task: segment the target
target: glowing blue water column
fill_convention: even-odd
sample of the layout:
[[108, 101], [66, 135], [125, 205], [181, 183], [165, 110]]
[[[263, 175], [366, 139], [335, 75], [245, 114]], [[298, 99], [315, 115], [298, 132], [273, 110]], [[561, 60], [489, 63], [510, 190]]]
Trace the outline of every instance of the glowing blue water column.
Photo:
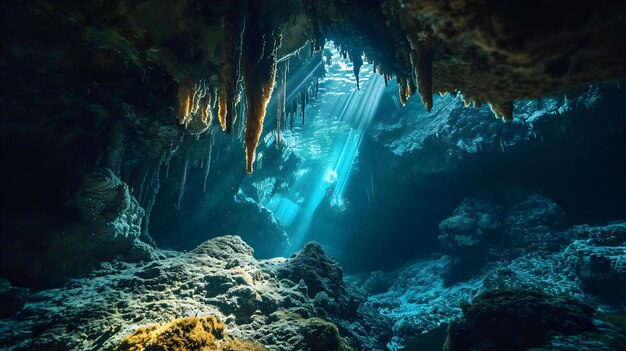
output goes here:
[[372, 73], [371, 65], [364, 65], [361, 71], [361, 90], [356, 90], [356, 82], [349, 62], [340, 58], [339, 54], [335, 50], [333, 57], [333, 64], [328, 70], [327, 77], [320, 82], [320, 98], [311, 102], [306, 111], [307, 116], [305, 125], [296, 127], [293, 132], [285, 132], [282, 137], [287, 146], [303, 159], [299, 177], [292, 185], [287, 194], [276, 195], [262, 204], [270, 209], [290, 235], [292, 246], [287, 254], [300, 248], [308, 240], [307, 235], [316, 211], [332, 185], [334, 193], [333, 198], [341, 200], [348, 185], [359, 148], [376, 112], [385, 86], [383, 77]]

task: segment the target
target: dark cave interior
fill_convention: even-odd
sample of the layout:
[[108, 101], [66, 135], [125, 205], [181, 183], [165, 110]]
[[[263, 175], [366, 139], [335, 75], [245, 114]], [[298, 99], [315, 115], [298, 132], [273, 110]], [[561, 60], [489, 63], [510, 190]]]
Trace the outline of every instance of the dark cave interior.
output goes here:
[[626, 87], [626, 1], [422, 0], [188, 0], [8, 1], [2, 5], [2, 123], [0, 127], [0, 348], [23, 350], [214, 350], [615, 350], [626, 349]]

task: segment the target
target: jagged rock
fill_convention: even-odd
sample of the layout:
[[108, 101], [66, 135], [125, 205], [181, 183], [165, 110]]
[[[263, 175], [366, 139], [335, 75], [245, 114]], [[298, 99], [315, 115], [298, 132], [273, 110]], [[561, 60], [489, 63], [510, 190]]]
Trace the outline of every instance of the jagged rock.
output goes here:
[[[549, 254], [529, 253], [517, 258], [488, 262], [480, 273], [465, 281], [450, 284], [447, 274], [452, 260], [448, 255], [440, 258], [415, 262], [388, 274], [395, 277], [393, 285], [386, 291], [369, 297], [364, 305], [379, 310], [393, 325], [393, 339], [387, 346], [392, 350], [399, 350], [406, 346], [414, 344], [416, 338], [425, 333], [429, 333], [461, 315], [460, 304], [471, 299], [481, 292], [488, 289], [518, 289], [542, 291], [547, 294], [565, 296], [579, 299], [585, 296], [580, 287], [580, 282], [572, 261], [573, 257], [565, 250]], [[382, 274], [371, 275], [368, 284], [373, 284], [376, 277], [386, 279]], [[444, 338], [440, 338], [439, 349], [443, 344]]]
[[252, 255], [254, 251], [237, 236], [223, 236], [206, 242], [188, 253], [161, 252], [161, 258], [150, 262], [129, 263], [125, 262], [104, 262], [86, 278], [71, 280], [60, 288], [39, 291], [31, 295], [25, 307], [12, 316], [0, 321], [0, 347], [14, 347], [18, 349], [32, 349], [39, 345], [53, 345], [73, 349], [107, 348], [119, 344], [123, 337], [134, 332], [139, 328], [160, 323], [168, 323], [177, 318], [215, 316], [226, 324], [226, 332], [235, 337], [258, 342], [270, 350], [348, 350], [352, 348], [374, 350], [382, 350], [390, 333], [384, 318], [374, 310], [364, 308], [361, 297], [352, 286], [336, 279], [342, 280], [341, 269], [337, 263], [325, 256], [318, 244], [311, 244], [291, 259], [256, 260]]
[[[353, 335], [359, 336], [358, 339], [368, 343], [361, 346], [369, 350], [378, 350], [390, 336], [390, 327], [385, 319], [380, 318], [377, 311], [363, 306], [366, 299], [365, 294], [351, 288], [344, 282], [342, 268], [334, 259], [327, 257], [319, 244], [315, 242], [308, 242], [303, 249], [278, 266], [276, 272], [278, 279], [291, 281], [313, 301], [314, 316], [320, 316], [335, 323], [341, 331], [348, 331]], [[359, 318], [364, 318], [371, 322], [368, 326], [359, 322]]]
[[526, 200], [508, 209], [505, 224], [507, 239], [511, 249], [517, 252], [552, 252], [567, 243], [571, 239], [561, 233], [565, 228], [565, 212], [560, 206], [549, 199], [539, 195], [535, 194]]
[[565, 218], [565, 213], [559, 205], [544, 197], [535, 194], [509, 208], [505, 208], [497, 204], [482, 200], [470, 198], [465, 199], [454, 212], [452, 216], [442, 221], [439, 226], [440, 233], [438, 237], [445, 249], [451, 252], [452, 260], [449, 269], [449, 278], [451, 282], [460, 279], [465, 279], [474, 274], [488, 261], [492, 261], [504, 257], [518, 257], [525, 253], [534, 252], [547, 253], [554, 252], [565, 245], [571, 240], [571, 236], [563, 233]]
[[306, 318], [294, 313], [275, 313], [269, 317], [275, 321], [271, 324], [262, 328], [259, 333], [260, 337], [259, 341], [264, 344], [275, 345], [281, 349], [315, 351], [350, 351], [355, 350], [348, 339], [340, 336], [339, 331], [336, 325], [332, 323], [316, 317]]
[[283, 279], [288, 279], [294, 282], [304, 281], [307, 287], [308, 291], [310, 297], [314, 297], [318, 292], [325, 291], [338, 296], [344, 295], [346, 291], [346, 287], [343, 281], [343, 272], [339, 264], [333, 259], [326, 256], [321, 246], [317, 243], [313, 242], [309, 242], [304, 246], [302, 250], [295, 254], [281, 267], [277, 271], [278, 276]]
[[501, 206], [482, 200], [471, 198], [466, 198], [455, 210], [452, 216], [442, 221], [439, 226], [440, 233], [439, 238], [445, 248], [455, 251], [464, 251], [470, 248], [485, 249], [487, 245], [494, 243], [501, 239], [503, 228], [503, 214], [504, 210]]
[[130, 192], [128, 186], [123, 182], [109, 169], [103, 168], [85, 176], [78, 190], [67, 204], [70, 222], [59, 229], [44, 234], [36, 246], [31, 243], [33, 252], [27, 257], [22, 256], [19, 252], [6, 255], [2, 273], [18, 286], [47, 287], [62, 284], [67, 278], [87, 274], [98, 261], [110, 261], [116, 259], [132, 262], [149, 261], [159, 256], [150, 245], [140, 241], [141, 223], [144, 212]]
[[145, 213], [129, 190], [128, 186], [123, 182], [108, 168], [103, 168], [84, 177], [80, 188], [71, 200], [70, 206], [75, 209], [80, 222], [68, 231], [81, 231], [90, 234], [83, 234], [85, 241], [82, 245], [83, 250], [102, 258], [106, 258], [118, 252], [122, 252], [132, 246], [133, 242], [141, 235], [141, 222]]
[[362, 284], [362, 288], [370, 295], [374, 295], [388, 291], [395, 281], [397, 277], [393, 274], [389, 274], [381, 271], [375, 271], [370, 273], [370, 274]]
[[580, 277], [583, 289], [587, 292], [597, 296], [606, 302], [613, 304], [622, 304], [626, 302], [626, 224], [621, 223], [602, 226], [591, 226], [587, 225], [575, 226], [569, 230], [578, 240], [574, 241], [568, 248], [568, 252], [577, 258], [576, 263], [576, 270]]
[[[600, 331], [594, 323], [594, 309], [576, 300], [560, 297], [552, 297], [541, 293], [521, 290], [488, 290], [479, 295], [470, 302], [462, 305], [463, 317], [449, 324], [447, 339], [444, 347], [445, 351], [462, 350], [522, 350], [545, 347], [547, 349], [568, 350], [568, 348], [559, 346], [558, 338], [579, 337], [581, 346], [593, 342], [603, 346], [597, 349], [609, 349], [623, 345], [624, 337], [613, 331]], [[604, 335], [616, 334], [616, 341]]]

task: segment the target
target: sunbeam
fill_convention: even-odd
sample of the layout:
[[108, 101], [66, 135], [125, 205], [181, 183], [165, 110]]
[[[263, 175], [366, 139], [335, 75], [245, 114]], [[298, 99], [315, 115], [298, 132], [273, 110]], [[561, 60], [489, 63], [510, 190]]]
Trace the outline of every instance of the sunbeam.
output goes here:
[[[343, 198], [351, 177], [354, 162], [357, 158], [359, 148], [376, 112], [385, 85], [382, 77], [371, 74], [371, 65], [365, 65], [361, 76], [362, 90], [356, 90], [356, 82], [350, 62], [341, 58], [337, 51], [333, 50], [332, 65], [328, 70], [327, 76], [320, 82], [321, 98], [312, 102], [306, 110], [310, 124], [296, 126], [293, 131], [286, 131], [282, 137], [284, 143], [303, 159], [303, 164], [298, 178], [291, 186], [287, 193], [277, 194], [265, 200], [262, 204], [273, 212], [276, 217], [289, 234], [292, 246], [284, 254], [298, 249], [309, 237], [308, 232], [315, 217], [316, 211], [325, 198], [329, 201], [329, 205], [340, 211], [345, 204]], [[288, 98], [292, 98], [295, 93], [291, 93]]]

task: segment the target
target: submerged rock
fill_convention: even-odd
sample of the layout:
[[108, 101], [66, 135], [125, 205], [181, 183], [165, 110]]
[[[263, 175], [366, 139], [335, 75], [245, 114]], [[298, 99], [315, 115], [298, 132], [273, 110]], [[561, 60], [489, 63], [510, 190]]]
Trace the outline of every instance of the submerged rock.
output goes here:
[[572, 236], [563, 232], [565, 219], [565, 213], [559, 205], [541, 195], [535, 194], [522, 201], [508, 208], [499, 205], [488, 201], [471, 198], [466, 198], [455, 210], [452, 216], [442, 221], [439, 226], [440, 235], [438, 237], [443, 246], [451, 255], [451, 262], [448, 273], [449, 282], [466, 279], [479, 272], [486, 262], [493, 261], [504, 258], [514, 258], [530, 252], [547, 253], [554, 252], [568, 244]]
[[[440, 224], [440, 239], [450, 254], [410, 263], [392, 273], [372, 272], [368, 278], [354, 278], [355, 282], [371, 293], [364, 305], [379, 311], [392, 323], [393, 337], [387, 346], [391, 350], [400, 350], [424, 342], [442, 347], [444, 340], [440, 333], [442, 326], [461, 316], [468, 301], [483, 301], [484, 297], [474, 300], [486, 291], [523, 291], [531, 301], [530, 310], [537, 306], [547, 306], [539, 296], [558, 296], [555, 301], [582, 301], [603, 311], [613, 311], [619, 317], [611, 317], [610, 326], [599, 326], [601, 333], [591, 337], [584, 335], [551, 335], [535, 346], [551, 350], [578, 350], [575, 345], [581, 345], [579, 350], [613, 350], [626, 345], [618, 322], [623, 314], [625, 292], [623, 262], [625, 258], [626, 225], [622, 223], [596, 226], [582, 225], [564, 229], [564, 211], [552, 201], [539, 195], [534, 195], [510, 207], [500, 206], [484, 200], [466, 199], [455, 211], [453, 215]], [[518, 295], [494, 298], [496, 302], [519, 304]], [[522, 350], [514, 345], [483, 349], [506, 350]], [[541, 310], [517, 317], [523, 318], [541, 315]], [[469, 350], [471, 345], [464, 344], [454, 349]], [[588, 312], [589, 318], [596, 320], [601, 316]], [[514, 333], [515, 326], [511, 326], [502, 333]], [[478, 342], [491, 336], [476, 336]]]
[[33, 238], [24, 237], [19, 245], [29, 249], [24, 252], [6, 252], [3, 256], [2, 274], [17, 286], [40, 287], [58, 286], [69, 278], [87, 274], [97, 262], [116, 260], [130, 262], [149, 261], [159, 256], [153, 248], [139, 239], [141, 232], [141, 223], [145, 212], [131, 193], [127, 184], [122, 181], [108, 168], [103, 168], [85, 176], [78, 189], [67, 204], [68, 220], [61, 228], [42, 234], [37, 242], [27, 242]]
[[575, 226], [569, 230], [580, 239], [573, 242], [567, 250], [576, 258], [576, 270], [581, 280], [583, 289], [587, 292], [598, 297], [609, 304], [626, 304], [626, 223], [618, 223], [605, 226], [591, 226], [587, 225]]
[[141, 328], [132, 334], [124, 338], [113, 350], [118, 351], [173, 350], [183, 351], [204, 350], [227, 351], [265, 351], [263, 347], [257, 344], [240, 340], [227, 334], [224, 330], [226, 326], [214, 317], [210, 316], [200, 318], [194, 317], [177, 319], [171, 322]]
[[163, 258], [147, 263], [103, 263], [86, 278], [72, 280], [60, 288], [39, 291], [33, 294], [22, 309], [11, 317], [0, 321], [0, 346], [21, 350], [57, 347], [61, 349], [107, 349], [119, 344], [124, 336], [134, 333], [138, 328], [148, 327], [157, 323], [169, 323], [177, 318], [214, 316], [225, 325], [225, 332], [234, 337], [258, 342], [269, 350], [348, 350], [355, 349], [382, 350], [390, 334], [388, 323], [377, 312], [363, 307], [364, 298], [352, 287], [342, 281], [341, 269], [337, 263], [327, 257], [317, 244], [309, 244], [291, 259], [256, 260], [252, 255], [253, 249], [236, 236], [224, 236], [209, 240], [188, 253], [163, 253]]
[[538, 292], [511, 290], [488, 290], [473, 299], [471, 303], [462, 305], [463, 317], [452, 322], [448, 329], [448, 336], [444, 347], [445, 351], [464, 350], [525, 350], [530, 348], [541, 347], [554, 337], [563, 336], [580, 335], [584, 333], [599, 332], [593, 321], [594, 310], [590, 307], [575, 300], [561, 297], [551, 297]]
[[141, 223], [145, 213], [144, 209], [140, 207], [134, 196], [130, 193], [128, 185], [123, 182], [108, 168], [103, 168], [95, 172], [87, 175], [83, 179], [80, 188], [71, 200], [70, 205], [76, 212], [79, 222], [72, 223], [69, 230], [71, 236], [76, 236], [81, 243], [81, 248], [88, 255], [94, 255], [98, 258], [106, 259], [124, 252], [132, 247], [141, 234]]

